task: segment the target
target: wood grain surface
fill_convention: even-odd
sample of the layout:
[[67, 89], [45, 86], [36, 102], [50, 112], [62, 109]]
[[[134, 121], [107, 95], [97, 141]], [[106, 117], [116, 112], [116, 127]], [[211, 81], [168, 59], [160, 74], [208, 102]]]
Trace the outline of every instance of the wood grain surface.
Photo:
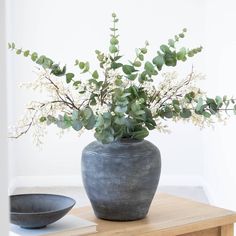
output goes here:
[[156, 196], [151, 206], [148, 216], [143, 220], [127, 222], [115, 222], [102, 220], [95, 217], [91, 207], [74, 208], [70, 213], [94, 222], [98, 224], [97, 228], [98, 232], [92, 235], [101, 236], [109, 236], [113, 235], [118, 236], [136, 236], [140, 235], [149, 236], [175, 236], [179, 235], [186, 236], [233, 236], [233, 223], [236, 222], [236, 213], [232, 211], [216, 207], [167, 194], [161, 193]]

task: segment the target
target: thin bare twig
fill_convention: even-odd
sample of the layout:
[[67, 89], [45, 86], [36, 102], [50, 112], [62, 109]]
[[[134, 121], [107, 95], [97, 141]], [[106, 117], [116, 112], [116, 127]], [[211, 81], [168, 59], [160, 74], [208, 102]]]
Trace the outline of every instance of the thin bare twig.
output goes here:
[[[160, 102], [161, 102], [159, 106], [160, 109], [163, 105], [164, 105], [166, 101], [170, 100], [178, 91], [180, 89], [185, 85], [185, 86], [189, 84], [191, 82], [193, 74], [194, 74], [193, 69], [192, 67], [192, 70], [190, 74], [188, 75], [187, 79], [183, 81], [183, 82], [180, 86], [176, 87], [173, 87], [171, 88], [167, 91], [165, 93], [163, 97], [158, 99], [155, 103], [154, 106], [155, 106]], [[172, 93], [172, 94], [165, 98], [165, 97], [170, 91], [174, 90]]]

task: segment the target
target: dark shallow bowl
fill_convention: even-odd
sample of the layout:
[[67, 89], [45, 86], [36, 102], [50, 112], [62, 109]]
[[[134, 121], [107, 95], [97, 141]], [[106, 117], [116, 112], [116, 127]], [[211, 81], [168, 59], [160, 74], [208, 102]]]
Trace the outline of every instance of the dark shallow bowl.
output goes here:
[[46, 194], [22, 194], [18, 195], [14, 195], [10, 196], [10, 215], [11, 223], [19, 226], [23, 228], [34, 229], [46, 227], [47, 225], [55, 222], [60, 219], [68, 213], [76, 203], [74, 199], [64, 196], [60, 195]]

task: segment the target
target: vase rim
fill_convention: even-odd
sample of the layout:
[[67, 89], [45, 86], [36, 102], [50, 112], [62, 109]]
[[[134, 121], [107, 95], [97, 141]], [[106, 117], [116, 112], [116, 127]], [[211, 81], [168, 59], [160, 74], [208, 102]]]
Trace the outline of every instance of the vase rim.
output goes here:
[[144, 139], [140, 139], [128, 138], [122, 138], [114, 142], [117, 142], [126, 144], [127, 142], [127, 144], [132, 143], [139, 143], [144, 141]]

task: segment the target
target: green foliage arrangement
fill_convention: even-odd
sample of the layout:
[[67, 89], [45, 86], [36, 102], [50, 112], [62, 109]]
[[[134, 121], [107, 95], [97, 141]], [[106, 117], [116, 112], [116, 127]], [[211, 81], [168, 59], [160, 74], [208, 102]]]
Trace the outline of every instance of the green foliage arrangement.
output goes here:
[[[210, 98], [200, 89], [194, 83], [203, 77], [192, 70], [184, 79], [178, 79], [176, 72], [164, 72], [164, 68], [177, 66], [180, 62], [184, 62], [202, 51], [202, 46], [190, 49], [184, 47], [178, 48], [177, 46], [180, 40], [185, 37], [186, 29], [172, 38], [165, 44], [161, 45], [154, 58], [149, 61], [144, 59], [148, 51], [149, 42], [145, 43], [144, 47], [136, 49], [134, 59], [122, 63], [123, 57], [120, 53], [119, 38], [117, 26], [118, 18], [113, 12], [110, 40], [109, 53], [104, 53], [98, 50], [95, 51], [99, 64], [99, 69], [93, 70], [88, 61], [75, 60], [75, 67], [80, 71], [77, 75], [67, 70], [66, 65], [62, 66], [46, 56], [16, 47], [14, 43], [9, 43], [9, 48], [17, 53], [29, 58], [39, 66], [38, 73], [38, 79], [25, 86], [45, 92], [48, 96], [48, 101], [31, 102], [27, 108], [27, 113], [15, 129], [13, 136], [17, 138], [26, 133], [31, 129], [35, 129], [35, 136], [42, 137], [42, 130], [48, 125], [54, 124], [62, 129], [72, 128], [76, 131], [86, 130], [94, 130], [96, 139], [104, 144], [113, 142], [122, 138], [143, 139], [148, 136], [150, 130], [156, 129], [160, 131], [166, 131], [165, 121], [171, 119], [175, 121], [182, 120], [191, 121], [200, 127], [225, 119], [224, 115], [229, 111], [235, 111], [234, 99], [226, 96]], [[88, 76], [85, 80], [83, 75]]]

